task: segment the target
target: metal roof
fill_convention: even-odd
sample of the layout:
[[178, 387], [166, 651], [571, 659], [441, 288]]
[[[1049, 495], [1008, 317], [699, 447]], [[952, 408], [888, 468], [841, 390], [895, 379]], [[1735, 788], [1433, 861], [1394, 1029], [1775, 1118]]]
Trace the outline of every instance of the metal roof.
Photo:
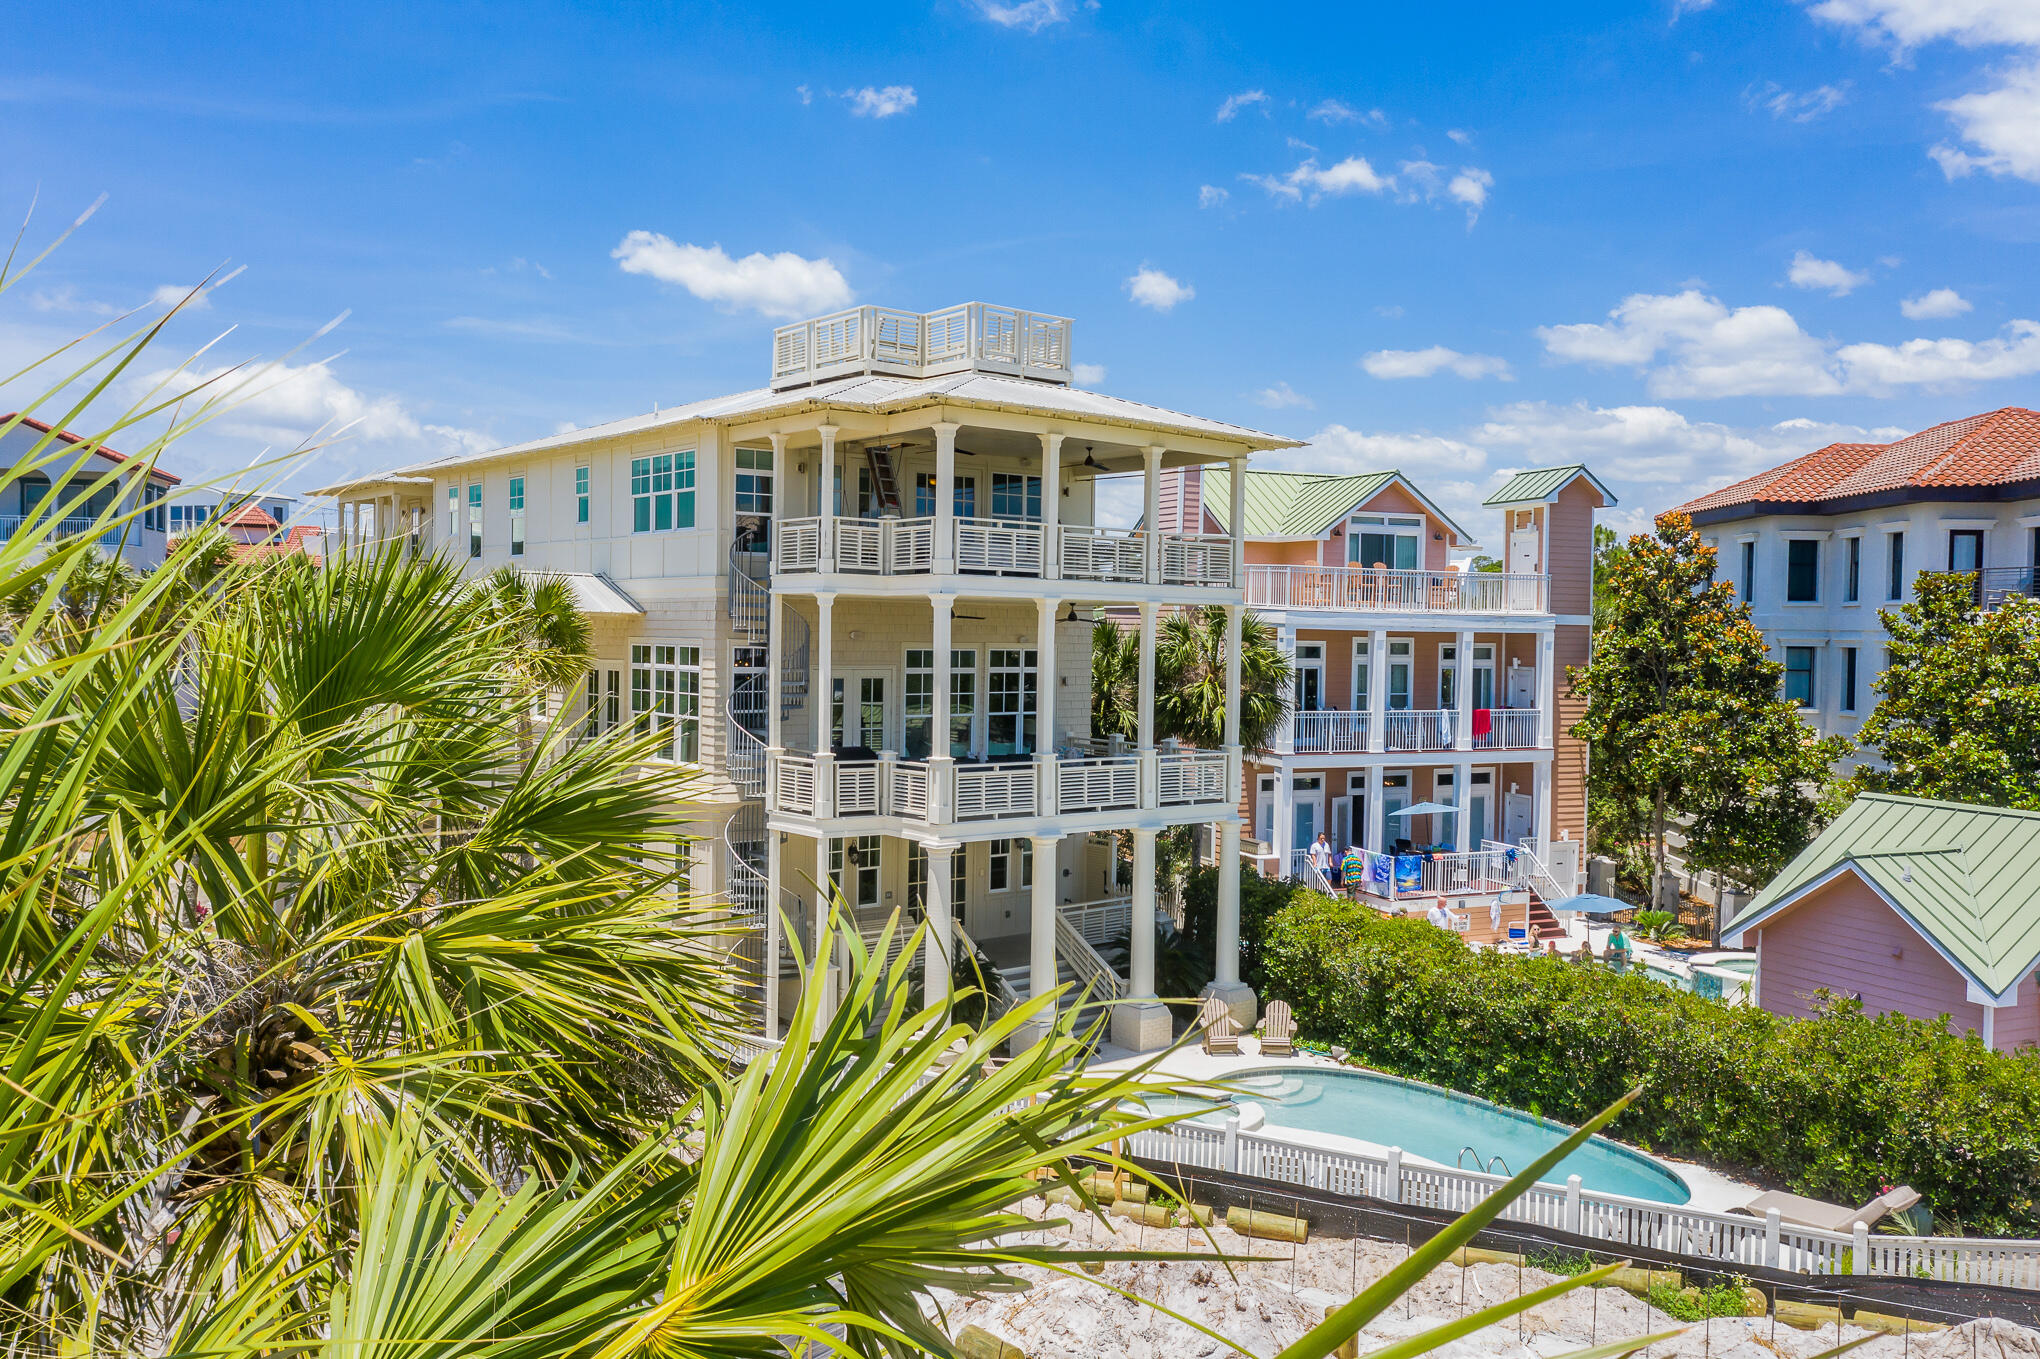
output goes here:
[[929, 379], [860, 374], [783, 392], [762, 388], [700, 401], [480, 453], [461, 454], [352, 478], [312, 493], [323, 495], [338, 494], [354, 487], [422, 477], [444, 469], [551, 450], [693, 422], [736, 423], [823, 408], [885, 413], [942, 405], [1066, 417], [1164, 433], [1178, 433], [1238, 442], [1250, 449], [1298, 448], [1302, 441], [1100, 393], [1009, 377], [967, 371]]
[[[1335, 475], [1248, 469], [1245, 488], [1245, 535], [1250, 538], [1316, 538], [1362, 503], [1391, 484], [1399, 484], [1446, 525], [1461, 544], [1470, 540], [1467, 534], [1397, 470]], [[1203, 504], [1223, 531], [1230, 532], [1231, 469], [1211, 466], [1203, 471]]]
[[1842, 870], [1856, 872], [1981, 991], [2006, 1000], [2040, 961], [2040, 811], [2027, 811], [1879, 794], [1862, 794], [1730, 923], [1725, 933], [1733, 937], [1781, 911]]
[[646, 610], [605, 574], [581, 572], [527, 572], [536, 579], [549, 574], [564, 579], [574, 593], [577, 606], [584, 614], [623, 615], [642, 615]]
[[1487, 506], [1498, 506], [1533, 503], [1546, 503], [1575, 478], [1584, 476], [1602, 496], [1607, 506], [1618, 504], [1617, 500], [1607, 487], [1582, 464], [1519, 472], [1483, 502]]

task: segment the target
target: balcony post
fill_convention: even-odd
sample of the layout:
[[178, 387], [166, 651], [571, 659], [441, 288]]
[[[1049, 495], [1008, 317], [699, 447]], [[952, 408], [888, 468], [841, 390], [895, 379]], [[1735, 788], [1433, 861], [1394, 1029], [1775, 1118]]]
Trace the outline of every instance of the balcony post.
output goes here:
[[[1056, 940], [1059, 837], [1037, 836], [1030, 841], [1033, 868], [1029, 946], [1030, 999], [1043, 999], [1059, 984]], [[1056, 1001], [1050, 1000], [1037, 1021], [1044, 1025], [1051, 1021], [1056, 1010]]]
[[[1244, 589], [1246, 582], [1245, 559], [1244, 555], [1245, 479], [1247, 472], [1247, 460], [1243, 458], [1233, 462], [1230, 483], [1230, 515], [1228, 523], [1231, 541], [1232, 585], [1234, 589]], [[1236, 685], [1232, 692], [1237, 692]]]
[[767, 746], [771, 755], [777, 755], [784, 746], [784, 713], [781, 699], [784, 681], [784, 642], [785, 630], [781, 611], [788, 606], [784, 599], [768, 587], [766, 593], [767, 633], [766, 702], [768, 710]]
[[1549, 844], [1553, 836], [1552, 789], [1552, 768], [1548, 759], [1539, 759], [1533, 768], [1534, 809], [1533, 814], [1533, 833], [1545, 848], [1545, 853], [1549, 854]]
[[1457, 806], [1455, 848], [1461, 852], [1468, 852], [1479, 847], [1479, 840], [1474, 836], [1471, 821], [1471, 786], [1472, 764], [1463, 760], [1454, 766], [1454, 800]]
[[[1237, 796], [1243, 774], [1240, 713], [1242, 685], [1241, 674], [1241, 653], [1244, 607], [1239, 604], [1227, 604], [1226, 608], [1225, 659], [1225, 705], [1222, 736], [1226, 757], [1226, 786]], [[1237, 841], [1237, 827], [1233, 835]]]
[[1461, 751], [1473, 749], [1472, 712], [1474, 632], [1465, 630], [1456, 633], [1455, 647], [1454, 694], [1456, 707], [1453, 749]]
[[761, 965], [762, 1036], [768, 1041], [777, 1040], [779, 1014], [778, 973], [782, 926], [780, 905], [782, 868], [782, 850], [779, 834], [767, 828], [766, 843], [764, 947]]
[[[821, 976], [821, 1004], [817, 1007], [815, 1039], [819, 1038], [833, 1018], [838, 1004], [838, 959], [830, 926], [834, 902], [833, 880], [829, 871], [829, 838], [825, 833], [815, 836], [815, 899], [813, 909], [813, 929], [811, 937], [814, 955], [810, 963]], [[854, 927], [853, 922], [843, 921], [844, 928]], [[820, 790], [818, 785], [817, 798], [819, 804]]]
[[836, 516], [835, 486], [836, 468], [836, 439], [840, 428], [824, 422], [819, 428], [821, 443], [818, 470], [818, 571], [831, 572], [836, 570], [835, 550]]
[[1145, 473], [1144, 477], [1143, 522], [1147, 538], [1146, 566], [1145, 579], [1150, 584], [1159, 584], [1162, 578], [1162, 564], [1160, 510], [1160, 462], [1165, 449], [1157, 444], [1143, 447]]
[[1055, 636], [1057, 599], [1043, 598], [1037, 602], [1036, 728], [1034, 750], [1038, 776], [1037, 811], [1039, 815], [1056, 815], [1058, 802], [1055, 724], [1055, 704], [1058, 679]]
[[1375, 766], [1369, 770], [1369, 794], [1367, 808], [1367, 818], [1368, 822], [1366, 848], [1376, 853], [1386, 853], [1388, 849], [1385, 785], [1386, 769], [1382, 766]]
[[951, 971], [954, 954], [953, 945], [952, 858], [954, 847], [946, 845], [930, 845], [925, 848], [927, 863], [925, 913], [928, 927], [924, 947], [924, 997], [929, 1005], [946, 1005], [951, 994]]
[[1556, 661], [1555, 652], [1555, 631], [1548, 629], [1538, 632], [1537, 671], [1538, 695], [1537, 743], [1538, 749], [1553, 749], [1554, 737]]
[[1374, 754], [1386, 751], [1386, 730], [1387, 696], [1386, 692], [1388, 635], [1385, 629], [1375, 629], [1370, 635], [1368, 666], [1369, 679], [1368, 730], [1368, 750]]
[[955, 569], [955, 524], [954, 503], [955, 481], [955, 439], [960, 426], [955, 422], [938, 421], [932, 425], [936, 438], [936, 457], [933, 558], [932, 569], [936, 574], [952, 574]]
[[930, 596], [932, 620], [933, 684], [930, 748], [927, 758], [929, 785], [928, 820], [935, 824], [943, 824], [953, 819], [949, 804], [953, 789], [950, 729], [953, 718], [951, 706], [953, 598], [947, 595], [935, 594]]
[[[1142, 768], [1141, 806], [1148, 807], [1159, 806], [1155, 756], [1156, 734], [1155, 712], [1157, 621], [1158, 606], [1152, 600], [1139, 603], [1141, 658], [1138, 687], [1137, 722], [1137, 739]], [[1150, 531], [1150, 545], [1154, 541]]]
[[1040, 436], [1043, 449], [1041, 530], [1042, 528], [1042, 579], [1057, 579], [1061, 576], [1059, 527], [1061, 478], [1060, 471], [1060, 449], [1065, 435], [1058, 433], [1045, 433]]
[[1156, 1000], [1154, 988], [1156, 883], [1155, 878], [1156, 830], [1135, 828], [1131, 833], [1133, 843], [1129, 989], [1127, 1000], [1114, 1008], [1111, 1023], [1112, 1041], [1135, 1052], [1151, 1051], [1167, 1045], [1172, 1037], [1169, 1011]]
[[815, 816], [821, 820], [835, 815], [835, 794], [833, 740], [833, 595], [825, 593], [817, 596], [817, 625], [814, 637], [816, 655], [815, 668], [818, 692], [815, 698], [816, 724], [814, 747], [816, 752]]

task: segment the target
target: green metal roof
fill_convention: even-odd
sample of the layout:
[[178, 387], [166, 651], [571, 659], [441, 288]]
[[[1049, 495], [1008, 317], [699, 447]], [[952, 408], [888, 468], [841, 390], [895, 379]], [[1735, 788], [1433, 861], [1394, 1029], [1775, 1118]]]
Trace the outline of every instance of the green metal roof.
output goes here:
[[[1245, 473], [1245, 534], [1251, 538], [1317, 538], [1359, 504], [1397, 480], [1451, 528], [1456, 538], [1467, 538], [1463, 530], [1434, 506], [1398, 471], [1343, 475], [1254, 470]], [[1230, 531], [1231, 469], [1208, 468], [1203, 474], [1203, 504], [1224, 533]]]
[[2006, 1000], [2040, 960], [2040, 812], [1866, 793], [1858, 798], [1729, 924], [1726, 933], [1736, 934], [1787, 906], [1840, 869], [1851, 868], [1873, 884], [1902, 915], [1981, 990]]
[[1617, 504], [1616, 499], [1600, 481], [1581, 463], [1559, 467], [1531, 470], [1518, 473], [1482, 502], [1489, 506], [1546, 502], [1560, 489], [1575, 477], [1584, 476], [1599, 490], [1608, 505]]

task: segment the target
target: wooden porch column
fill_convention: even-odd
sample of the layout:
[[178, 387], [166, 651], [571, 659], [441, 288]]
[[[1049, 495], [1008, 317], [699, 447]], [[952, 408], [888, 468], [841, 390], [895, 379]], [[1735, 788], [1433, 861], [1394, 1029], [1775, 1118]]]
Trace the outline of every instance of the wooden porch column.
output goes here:
[[1455, 645], [1454, 694], [1456, 706], [1453, 749], [1460, 751], [1473, 750], [1473, 654], [1475, 634], [1469, 630], [1461, 630], [1456, 634]]
[[[1056, 938], [1059, 837], [1037, 836], [1031, 839], [1033, 881], [1032, 886], [1029, 950], [1030, 999], [1046, 997], [1059, 984]], [[1043, 1023], [1051, 1019], [1057, 1007], [1052, 1000], [1041, 1015]]]
[[1043, 537], [1042, 579], [1060, 579], [1059, 507], [1061, 482], [1060, 465], [1060, 449], [1065, 435], [1058, 433], [1040, 434], [1043, 450], [1042, 487], [1042, 515], [1041, 522]]
[[936, 460], [932, 571], [937, 574], [952, 574], [955, 569], [955, 438], [960, 427], [957, 423], [938, 421], [932, 426], [936, 437]]
[[1386, 751], [1386, 736], [1388, 648], [1388, 632], [1378, 628], [1370, 632], [1368, 664], [1369, 685], [1368, 696], [1368, 751], [1376, 753]]
[[1143, 447], [1144, 469], [1144, 513], [1143, 522], [1146, 538], [1146, 581], [1151, 584], [1160, 583], [1162, 570], [1160, 509], [1160, 462], [1165, 449], [1157, 444]]
[[924, 996], [928, 1004], [947, 1004], [951, 994], [951, 961], [954, 956], [953, 942], [952, 861], [954, 847], [947, 845], [928, 845], [925, 850], [928, 867], [924, 908], [928, 925], [924, 951]]
[[826, 573], [836, 571], [835, 544], [836, 527], [835, 522], [836, 439], [840, 428], [824, 422], [819, 428], [821, 447], [819, 456], [818, 531], [819, 570]]
[[1538, 695], [1537, 744], [1540, 749], [1549, 750], [1554, 747], [1556, 662], [1555, 633], [1551, 629], [1537, 633], [1537, 673]]
[[762, 1036], [769, 1041], [778, 1039], [779, 1016], [778, 973], [782, 934], [781, 903], [782, 851], [779, 833], [768, 828], [766, 834], [766, 858], [764, 914], [764, 945], [761, 966], [762, 1004]]

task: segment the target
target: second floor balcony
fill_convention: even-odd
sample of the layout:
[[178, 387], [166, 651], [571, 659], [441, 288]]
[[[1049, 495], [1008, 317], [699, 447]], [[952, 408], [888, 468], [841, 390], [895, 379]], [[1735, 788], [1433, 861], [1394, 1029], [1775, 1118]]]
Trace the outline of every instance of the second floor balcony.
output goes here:
[[1495, 572], [1398, 570], [1381, 568], [1250, 565], [1246, 569], [1247, 604], [1262, 609], [1356, 613], [1533, 615], [1548, 612], [1548, 578], [1541, 574], [1512, 574]]
[[1238, 789], [1224, 751], [1155, 749], [1068, 757], [1043, 755], [982, 762], [904, 759], [888, 751], [869, 758], [781, 751], [768, 758], [767, 805], [773, 812], [821, 821], [852, 817], [877, 817], [930, 826], [1093, 813], [1202, 808], [1206, 816], [1235, 802]]
[[774, 574], [841, 573], [887, 576], [945, 572], [1119, 583], [1228, 588], [1234, 586], [1232, 541], [1225, 535], [1147, 534], [1141, 531], [1077, 525], [1049, 526], [1035, 521], [960, 517], [952, 518], [949, 543], [941, 543], [938, 518], [851, 518], [810, 516], [782, 520], [776, 523], [771, 562]]
[[[1455, 709], [1392, 709], [1381, 714], [1324, 710], [1292, 712], [1284, 731], [1276, 736], [1276, 754], [1315, 755], [1362, 754], [1378, 752], [1439, 753], [1462, 749], [1480, 751], [1540, 749], [1539, 712], [1533, 708], [1472, 709], [1462, 723], [1468, 739], [1461, 745], [1462, 717]], [[1376, 743], [1377, 715], [1380, 738]]]

